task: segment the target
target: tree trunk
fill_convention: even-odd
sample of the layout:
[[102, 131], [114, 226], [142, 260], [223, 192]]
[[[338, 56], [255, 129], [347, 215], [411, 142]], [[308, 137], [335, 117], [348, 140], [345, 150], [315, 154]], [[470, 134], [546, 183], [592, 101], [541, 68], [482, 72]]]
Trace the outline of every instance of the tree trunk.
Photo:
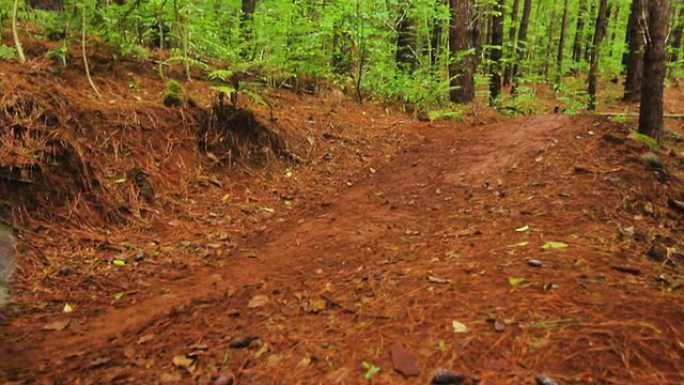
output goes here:
[[521, 62], [525, 59], [527, 51], [527, 35], [532, 2], [531, 0], [525, 0], [523, 10], [523, 14], [518, 35], [517, 50], [517, 58], [513, 66], [512, 77], [512, 93], [515, 93], [519, 84], [519, 74]]
[[566, 31], [567, 27], [568, 17], [568, 8], [569, 0], [565, 0], [560, 33], [557, 55], [556, 82], [557, 87], [561, 84], [563, 75], [563, 65], [565, 38]]
[[516, 42], [517, 23], [519, 10], [519, 0], [513, 0], [513, 3], [511, 17], [511, 24], [509, 28], [509, 35], [508, 39], [509, 41], [509, 45], [511, 48], [511, 52], [506, 54], [511, 60], [506, 65], [504, 73], [503, 85], [507, 87], [511, 85], [512, 70], [513, 68], [511, 61], [515, 58], [516, 54], [517, 47]]
[[474, 66], [475, 60], [474, 55], [470, 52], [473, 48], [473, 31], [471, 22], [474, 6], [472, 0], [450, 0], [451, 16], [451, 24], [449, 33], [450, 51], [452, 58], [456, 59], [449, 67], [449, 75], [451, 79], [450, 101], [457, 103], [468, 103], [474, 100], [475, 95], [474, 74], [475, 69]]
[[599, 7], [591, 48], [590, 61], [590, 68], [588, 80], [589, 110], [594, 111], [596, 106], [596, 99], [597, 79], [599, 63], [600, 49], [601, 43], [606, 31], [606, 23], [608, 3], [607, 0], [601, 0]]
[[411, 73], [418, 66], [418, 61], [416, 55], [416, 42], [415, 35], [412, 30], [412, 21], [408, 16], [406, 10], [404, 10], [397, 21], [396, 26], [397, 35], [396, 46], [395, 60], [399, 68]]
[[18, 19], [18, 14], [19, 0], [14, 0], [12, 12], [12, 32], [15, 45], [15, 48], [17, 52], [17, 57], [20, 63], [25, 63], [26, 60], [21, 42], [19, 38], [18, 31], [17, 23]]
[[501, 92], [501, 67], [503, 36], [503, 13], [505, 4], [505, 0], [498, 0], [493, 13], [490, 33], [491, 57], [491, 66], [490, 70], [491, 75], [490, 82], [490, 105], [495, 105], [498, 103]]
[[580, 6], [577, 21], [576, 31], [574, 40], [573, 49], [573, 61], [577, 63], [581, 61], [582, 57], [582, 43], [584, 35], [585, 19], [587, 11], [587, 5], [586, 0], [580, 0]]
[[644, 33], [641, 22], [643, 6], [643, 0], [633, 0], [631, 6], [630, 15], [628, 20], [627, 33], [626, 39], [628, 44], [628, 51], [624, 59], [626, 67], [626, 74], [623, 99], [626, 102], [638, 102], [641, 92], [641, 80], [643, 61], [643, 49]]
[[643, 81], [641, 93], [641, 104], [639, 120], [639, 132], [654, 138], [661, 144], [663, 133], [663, 92], [666, 69], [666, 56], [667, 40], [669, 29], [669, 13], [670, 9], [668, 0], [645, 0], [647, 4], [646, 37], [646, 41], [643, 70]]

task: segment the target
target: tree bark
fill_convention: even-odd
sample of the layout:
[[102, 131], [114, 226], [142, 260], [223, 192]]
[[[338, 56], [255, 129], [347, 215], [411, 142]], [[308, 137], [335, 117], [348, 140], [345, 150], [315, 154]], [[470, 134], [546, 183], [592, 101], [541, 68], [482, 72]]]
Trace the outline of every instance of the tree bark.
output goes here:
[[590, 68], [588, 80], [589, 110], [594, 111], [596, 106], [596, 99], [597, 79], [599, 63], [600, 49], [601, 43], [606, 31], [606, 23], [608, 7], [608, 3], [607, 0], [601, 0], [600, 3], [591, 47], [590, 62]]
[[520, 64], [525, 59], [527, 51], [527, 35], [532, 2], [531, 0], [525, 0], [523, 10], [523, 14], [518, 35], [517, 44], [517, 59], [513, 66], [512, 77], [512, 93], [515, 94], [519, 84], [519, 78]]
[[645, 0], [647, 4], [646, 36], [646, 42], [644, 58], [642, 87], [641, 94], [641, 104], [639, 120], [639, 132], [654, 138], [658, 143], [662, 143], [663, 133], [663, 97], [664, 81], [666, 73], [666, 58], [667, 39], [669, 31], [669, 18], [670, 8], [668, 0]]
[[509, 28], [508, 35], [509, 45], [511, 48], [511, 52], [506, 55], [511, 59], [506, 65], [504, 73], [503, 85], [507, 87], [511, 85], [512, 70], [513, 68], [511, 61], [515, 58], [517, 49], [516, 40], [517, 24], [519, 9], [519, 0], [513, 0], [513, 3], [511, 17], [511, 24]]
[[573, 47], [573, 62], [580, 62], [582, 58], [582, 43], [584, 35], [585, 19], [587, 11], [587, 0], [580, 0], [580, 6], [577, 21], [576, 30]]
[[453, 60], [449, 67], [449, 75], [451, 79], [450, 101], [457, 103], [468, 103], [474, 100], [475, 94], [474, 76], [475, 66], [474, 67], [475, 59], [473, 53], [469, 51], [473, 50], [473, 37], [472, 18], [474, 5], [472, 0], [450, 0], [451, 16], [451, 24], [449, 34], [450, 50]]
[[558, 47], [557, 55], [556, 82], [557, 87], [561, 84], [563, 75], [563, 65], [565, 42], [565, 38], [567, 26], [568, 18], [568, 10], [569, 0], [565, 0], [563, 13]]
[[503, 13], [505, 4], [505, 0], [498, 0], [493, 13], [490, 34], [490, 44], [492, 48], [490, 53], [491, 65], [490, 71], [491, 75], [490, 82], [490, 96], [489, 101], [490, 105], [495, 105], [498, 103], [501, 92], [501, 67], [503, 36]]
[[630, 15], [628, 21], [626, 41], [627, 39], [628, 50], [624, 59], [626, 70], [626, 74], [623, 99], [626, 102], [638, 102], [641, 91], [641, 79], [643, 63], [643, 49], [644, 33], [641, 20], [642, 18], [643, 5], [642, 0], [633, 0], [631, 6]]

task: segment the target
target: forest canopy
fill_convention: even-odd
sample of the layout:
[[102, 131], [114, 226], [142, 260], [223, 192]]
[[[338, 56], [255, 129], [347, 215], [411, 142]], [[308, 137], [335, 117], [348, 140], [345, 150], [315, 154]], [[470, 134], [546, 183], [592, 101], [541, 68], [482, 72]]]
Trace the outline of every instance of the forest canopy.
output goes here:
[[[618, 83], [627, 74], [630, 48], [643, 53], [643, 44], [631, 47], [628, 36], [630, 29], [643, 30], [644, 21], [630, 16], [635, 5], [645, 1], [539, 0], [293, 0], [138, 0], [132, 1], [72, 0], [3, 0], [0, 15], [4, 27], [0, 57], [23, 59], [20, 42], [30, 37], [54, 42], [45, 55], [61, 60], [67, 66], [70, 51], [101, 44], [110, 47], [112, 60], [148, 58], [158, 62], [160, 77], [170, 64], [183, 64], [189, 79], [193, 71], [203, 71], [210, 75], [224, 77], [227, 73], [248, 71], [259, 74], [275, 85], [282, 81], [296, 88], [302, 80], [315, 84], [322, 81], [339, 85], [362, 99], [370, 95], [401, 101], [420, 110], [451, 101], [470, 102], [478, 85], [490, 83], [490, 78], [512, 87], [515, 95], [523, 98], [534, 93], [528, 85], [546, 82], [553, 85], [560, 96], [574, 102], [572, 109], [582, 109], [592, 104], [583, 82], [595, 58], [595, 75]], [[684, 26], [684, 5], [679, 1], [672, 3], [668, 17], [671, 28], [667, 48], [667, 72], [673, 78], [683, 71], [682, 30]], [[9, 25], [14, 15], [17, 25], [13, 32], [16, 44], [8, 44]], [[492, 90], [495, 99], [500, 91]]]

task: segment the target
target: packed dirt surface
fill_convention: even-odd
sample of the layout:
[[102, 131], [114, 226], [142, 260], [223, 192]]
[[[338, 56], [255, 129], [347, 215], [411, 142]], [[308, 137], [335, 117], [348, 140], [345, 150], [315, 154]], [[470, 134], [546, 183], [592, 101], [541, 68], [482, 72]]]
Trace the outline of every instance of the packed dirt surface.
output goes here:
[[[238, 238], [218, 235], [236, 230], [216, 218], [223, 218], [221, 201], [210, 203], [215, 212], [198, 213], [169, 246], [193, 250], [172, 262], [148, 257], [119, 267], [110, 265], [109, 279], [120, 279], [122, 298], [105, 307], [96, 288], [89, 298], [68, 295], [87, 283], [88, 276], [47, 275], [33, 279], [50, 281], [55, 295], [40, 308], [22, 305], [3, 324], [2, 367], [4, 380], [43, 384], [186, 383], [210, 384], [218, 375], [232, 373], [240, 384], [353, 384], [369, 382], [380, 384], [429, 383], [436, 368], [447, 368], [470, 376], [470, 381], [491, 384], [531, 384], [542, 373], [565, 383], [600, 384], [681, 384], [684, 367], [684, 298], [674, 282], [681, 277], [681, 260], [657, 263], [644, 256], [654, 236], [664, 231], [681, 231], [681, 214], [667, 208], [667, 199], [680, 182], [662, 183], [642, 165], [640, 155], [648, 149], [638, 142], [611, 143], [603, 136], [624, 137], [626, 133], [614, 124], [589, 118], [555, 115], [513, 119], [493, 124], [472, 125], [443, 122], [399, 124], [388, 141], [393, 152], [367, 154], [369, 161], [350, 173], [335, 168], [302, 178], [313, 185], [302, 188], [283, 210], [244, 210], [243, 215], [253, 219], [255, 229]], [[406, 378], [394, 370], [388, 351], [398, 342], [415, 361], [418, 377]], [[201, 257], [201, 249], [226, 250]], [[66, 301], [74, 311], [62, 313]], [[228, 247], [225, 238], [239, 246]]]
[[[164, 87], [135, 72], [118, 69], [125, 82], [108, 84], [113, 97], [96, 103], [88, 93], [81, 73], [65, 71], [54, 84], [49, 63], [34, 63], [30, 69], [0, 67], [2, 89], [8, 90], [0, 100], [0, 119], [14, 120], [14, 133], [1, 137], [0, 163], [14, 162], [32, 173], [0, 175], [1, 207], [14, 205], [11, 217], [19, 237], [17, 276], [11, 303], [0, 316], [0, 384], [205, 384], [234, 382], [240, 384], [428, 384], [438, 369], [462, 373], [470, 384], [531, 384], [542, 374], [564, 384], [680, 384], [684, 381], [683, 194], [684, 141], [679, 133], [655, 156], [645, 142], [632, 139], [625, 125], [593, 117], [554, 115], [507, 118], [473, 108], [463, 121], [414, 122], [411, 117], [376, 106], [360, 106], [333, 90], [312, 97], [268, 90], [269, 104], [214, 110], [245, 115], [247, 136], [256, 124], [273, 147], [254, 162], [230, 162], [237, 150], [261, 151], [261, 141], [220, 153], [228, 127], [219, 119], [211, 132], [194, 127], [215, 102], [200, 80], [186, 86], [196, 105], [169, 109], [159, 105]], [[683, 132], [680, 122], [668, 121], [673, 132]]]

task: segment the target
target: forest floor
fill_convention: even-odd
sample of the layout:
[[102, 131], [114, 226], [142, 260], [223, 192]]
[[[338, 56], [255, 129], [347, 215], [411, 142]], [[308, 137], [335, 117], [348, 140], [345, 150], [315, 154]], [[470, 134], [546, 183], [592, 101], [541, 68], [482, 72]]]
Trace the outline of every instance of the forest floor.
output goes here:
[[[675, 136], [659, 154], [663, 164], [646, 166], [641, 157], [651, 151], [647, 144], [631, 139], [628, 127], [603, 118], [555, 114], [512, 118], [476, 111], [463, 121], [416, 122], [411, 117], [376, 106], [360, 106], [340, 95], [302, 96], [273, 91], [269, 94], [280, 129], [291, 128], [301, 139], [298, 153], [307, 161], [296, 166], [275, 160], [260, 168], [219, 166], [179, 144], [182, 128], [167, 129], [154, 145], [127, 148], [127, 155], [105, 162], [104, 171], [119, 163], [148, 158], [145, 149], [168, 146], [173, 164], [165, 165], [164, 155], [145, 163], [156, 182], [157, 205], [125, 225], [98, 225], [79, 216], [80, 202], [73, 198], [62, 213], [15, 213], [22, 235], [13, 302], [0, 321], [0, 382], [35, 384], [212, 384], [216, 377], [234, 375], [238, 384], [428, 384], [436, 369], [445, 368], [467, 375], [471, 384], [533, 384], [536, 376], [547, 375], [564, 384], [681, 384], [684, 379], [684, 260], [682, 256], [683, 215], [671, 202], [683, 200], [684, 145]], [[65, 89], [87, 89], [83, 80], [67, 74], [60, 89], [74, 99], [87, 97]], [[25, 71], [7, 65], [1, 68], [5, 81], [19, 83]], [[158, 96], [160, 85], [140, 84], [151, 93]], [[170, 109], [156, 107], [159, 115], [174, 116]], [[669, 127], [681, 133], [681, 124], [672, 120]], [[666, 255], [646, 255], [653, 246]], [[112, 181], [118, 174], [103, 172]]]

